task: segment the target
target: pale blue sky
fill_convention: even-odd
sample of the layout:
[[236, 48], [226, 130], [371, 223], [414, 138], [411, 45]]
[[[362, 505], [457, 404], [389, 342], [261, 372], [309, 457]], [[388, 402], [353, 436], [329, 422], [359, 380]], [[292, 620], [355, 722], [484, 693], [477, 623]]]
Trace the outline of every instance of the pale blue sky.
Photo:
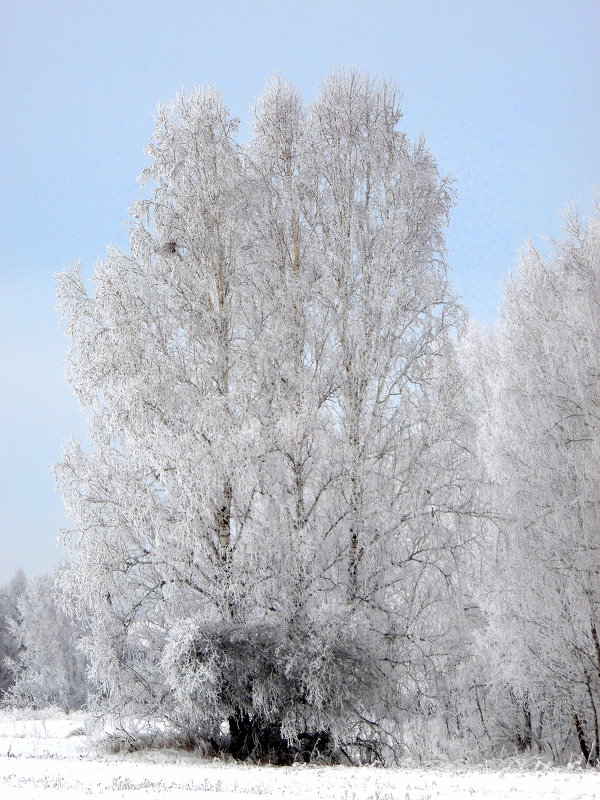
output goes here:
[[560, 235], [560, 210], [576, 201], [585, 214], [591, 208], [592, 187], [600, 182], [600, 2], [581, 0], [340, 0], [260, 2], [256, 0], [102, 0], [0, 0], [0, 93], [2, 116], [0, 131], [0, 372], [0, 583], [20, 565], [28, 572], [43, 570], [59, 557], [55, 535], [66, 524], [48, 470], [71, 431], [82, 436], [85, 422], [62, 376], [66, 342], [57, 322], [52, 274], [79, 259], [90, 269], [110, 242], [126, 248], [125, 221], [128, 205], [137, 195], [136, 178], [146, 161], [142, 150], [150, 137], [155, 103], [171, 99], [179, 87], [210, 83], [220, 87], [233, 112], [247, 124], [249, 106], [275, 68], [297, 84], [310, 101], [326, 71], [343, 63], [395, 78], [404, 93], [404, 128], [413, 138], [423, 130], [442, 171], [456, 177], [457, 200], [447, 238], [454, 285], [470, 313], [479, 320], [493, 321], [497, 312], [500, 279], [510, 268], [525, 236]]

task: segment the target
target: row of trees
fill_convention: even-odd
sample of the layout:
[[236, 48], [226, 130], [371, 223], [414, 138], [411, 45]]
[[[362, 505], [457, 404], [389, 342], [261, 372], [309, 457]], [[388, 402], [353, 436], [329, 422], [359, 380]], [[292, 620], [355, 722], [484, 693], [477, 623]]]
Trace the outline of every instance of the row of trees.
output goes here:
[[[453, 195], [421, 140], [412, 145], [396, 127], [401, 116], [394, 86], [348, 71], [330, 75], [313, 105], [304, 107], [295, 88], [276, 76], [255, 105], [252, 142], [242, 147], [234, 139], [237, 125], [215, 90], [200, 90], [160, 109], [144, 178], [148, 192], [132, 209], [131, 255], [112, 249], [96, 267], [92, 294], [78, 270], [60, 275], [59, 297], [72, 344], [68, 376], [81, 401], [90, 409], [90, 449], [71, 442], [56, 472], [74, 528], [65, 536], [74, 562], [59, 581], [67, 604], [81, 621], [97, 718], [130, 739], [165, 724], [191, 742], [204, 742], [234, 755], [282, 761], [319, 757], [394, 760], [408, 747], [426, 754], [437, 748], [456, 753], [536, 748], [560, 759], [576, 745], [589, 763], [598, 760], [598, 553], [600, 261], [598, 219], [581, 229], [573, 221], [566, 241], [548, 261], [528, 247], [506, 289], [501, 322], [492, 334], [468, 324], [449, 286], [442, 237]], [[32, 646], [21, 652], [22, 680], [42, 659]]]
[[583, 227], [573, 214], [567, 220], [567, 237], [549, 258], [542, 258], [530, 244], [522, 252], [516, 274], [507, 282], [498, 330], [480, 348], [488, 365], [485, 375], [485, 403], [481, 409], [480, 446], [492, 484], [491, 499], [500, 516], [491, 562], [488, 595], [483, 602], [489, 624], [484, 639], [496, 665], [498, 682], [505, 685], [520, 707], [522, 744], [535, 744], [558, 755], [569, 738], [575, 736], [585, 760], [596, 763], [600, 757], [599, 717], [600, 691], [600, 412], [600, 214]]

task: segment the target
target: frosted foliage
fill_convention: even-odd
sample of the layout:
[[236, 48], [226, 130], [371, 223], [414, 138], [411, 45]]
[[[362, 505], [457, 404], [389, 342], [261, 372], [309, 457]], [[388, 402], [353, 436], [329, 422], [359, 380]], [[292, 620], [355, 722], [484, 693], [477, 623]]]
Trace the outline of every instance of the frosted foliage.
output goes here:
[[487, 461], [494, 484], [494, 502], [503, 519], [493, 551], [491, 595], [487, 603], [489, 626], [485, 641], [489, 658], [496, 664], [494, 684], [508, 692], [519, 711], [524, 740], [560, 756], [566, 746], [580, 747], [585, 758], [596, 763], [600, 754], [597, 711], [600, 700], [600, 647], [598, 637], [600, 618], [600, 563], [598, 535], [600, 520], [600, 424], [598, 394], [600, 370], [600, 218], [597, 212], [586, 227], [573, 217], [568, 217], [568, 236], [549, 259], [542, 258], [530, 244], [523, 249], [517, 272], [506, 284], [501, 323], [490, 359], [491, 386], [485, 434]]
[[18, 607], [19, 600], [25, 590], [27, 583], [23, 570], [18, 570], [9, 583], [0, 588], [0, 701], [4, 700], [6, 693], [14, 683], [15, 675], [14, 666], [20, 649], [13, 633], [14, 625], [18, 623], [20, 617]]
[[60, 583], [67, 569], [61, 566], [49, 574], [29, 579], [17, 601], [17, 615], [12, 624], [11, 631], [16, 647], [16, 652], [11, 662], [15, 680], [4, 698], [7, 705], [33, 708], [58, 707], [68, 711], [81, 708], [86, 704], [90, 687], [87, 678], [87, 660], [78, 647], [86, 627], [81, 619], [75, 620], [63, 609], [63, 597]]
[[[79, 270], [60, 275], [60, 301], [71, 342], [69, 380], [84, 405], [91, 407], [89, 453], [73, 441], [56, 470], [74, 531], [67, 536], [78, 567], [71, 581], [72, 599], [91, 612], [92, 630], [88, 644], [92, 673], [103, 692], [99, 710], [137, 720], [163, 718], [182, 729], [207, 735], [228, 718], [231, 727], [246, 718], [275, 727], [288, 743], [323, 734], [331, 741], [388, 740], [388, 722], [428, 692], [461, 647], [455, 624], [461, 605], [457, 572], [470, 532], [472, 469], [464, 390], [452, 343], [462, 314], [448, 286], [442, 234], [452, 198], [422, 140], [412, 145], [396, 127], [401, 115], [394, 86], [345, 70], [329, 76], [315, 102], [305, 107], [296, 89], [275, 75], [254, 107], [253, 139], [243, 148], [235, 141], [236, 126], [215, 89], [200, 89], [159, 110], [144, 178], [148, 198], [131, 206], [131, 255], [112, 249], [95, 268], [93, 293], [88, 293]], [[273, 670], [269, 680], [258, 677], [267, 662]]]

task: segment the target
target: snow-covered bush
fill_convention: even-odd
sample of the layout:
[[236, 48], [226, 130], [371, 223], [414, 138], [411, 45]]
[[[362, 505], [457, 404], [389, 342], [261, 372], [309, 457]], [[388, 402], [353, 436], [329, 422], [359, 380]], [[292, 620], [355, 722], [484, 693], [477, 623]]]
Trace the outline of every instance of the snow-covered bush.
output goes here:
[[[363, 743], [362, 757], [374, 757], [376, 747], [382, 747], [379, 726], [368, 721], [377, 709], [381, 680], [376, 668], [377, 658], [359, 632], [344, 629], [344, 619], [337, 619], [301, 630], [287, 631], [273, 624], [240, 625], [206, 625], [200, 621], [185, 632], [176, 628], [164, 656], [167, 680], [177, 698], [178, 713], [182, 718], [188, 711], [190, 728], [203, 733], [205, 739], [238, 758], [264, 759], [281, 763], [297, 759], [354, 757], [358, 741]], [[223, 720], [228, 722], [228, 733], [223, 737]]]

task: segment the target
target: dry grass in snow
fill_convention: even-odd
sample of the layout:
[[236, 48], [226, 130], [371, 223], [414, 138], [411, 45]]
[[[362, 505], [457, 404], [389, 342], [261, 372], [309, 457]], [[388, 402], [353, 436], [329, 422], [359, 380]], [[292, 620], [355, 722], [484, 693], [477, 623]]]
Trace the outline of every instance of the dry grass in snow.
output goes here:
[[73, 800], [86, 797], [117, 798], [124, 800], [218, 800], [279, 798], [293, 800], [496, 800], [591, 800], [600, 797], [600, 773], [594, 771], [555, 769], [540, 764], [538, 769], [524, 770], [506, 766], [485, 769], [446, 768], [442, 769], [391, 769], [299, 766], [290, 768], [258, 767], [209, 761], [194, 754], [168, 750], [150, 750], [112, 755], [97, 747], [83, 732], [83, 716], [58, 714], [24, 715], [4, 711], [0, 716], [0, 797], [7, 800]]

